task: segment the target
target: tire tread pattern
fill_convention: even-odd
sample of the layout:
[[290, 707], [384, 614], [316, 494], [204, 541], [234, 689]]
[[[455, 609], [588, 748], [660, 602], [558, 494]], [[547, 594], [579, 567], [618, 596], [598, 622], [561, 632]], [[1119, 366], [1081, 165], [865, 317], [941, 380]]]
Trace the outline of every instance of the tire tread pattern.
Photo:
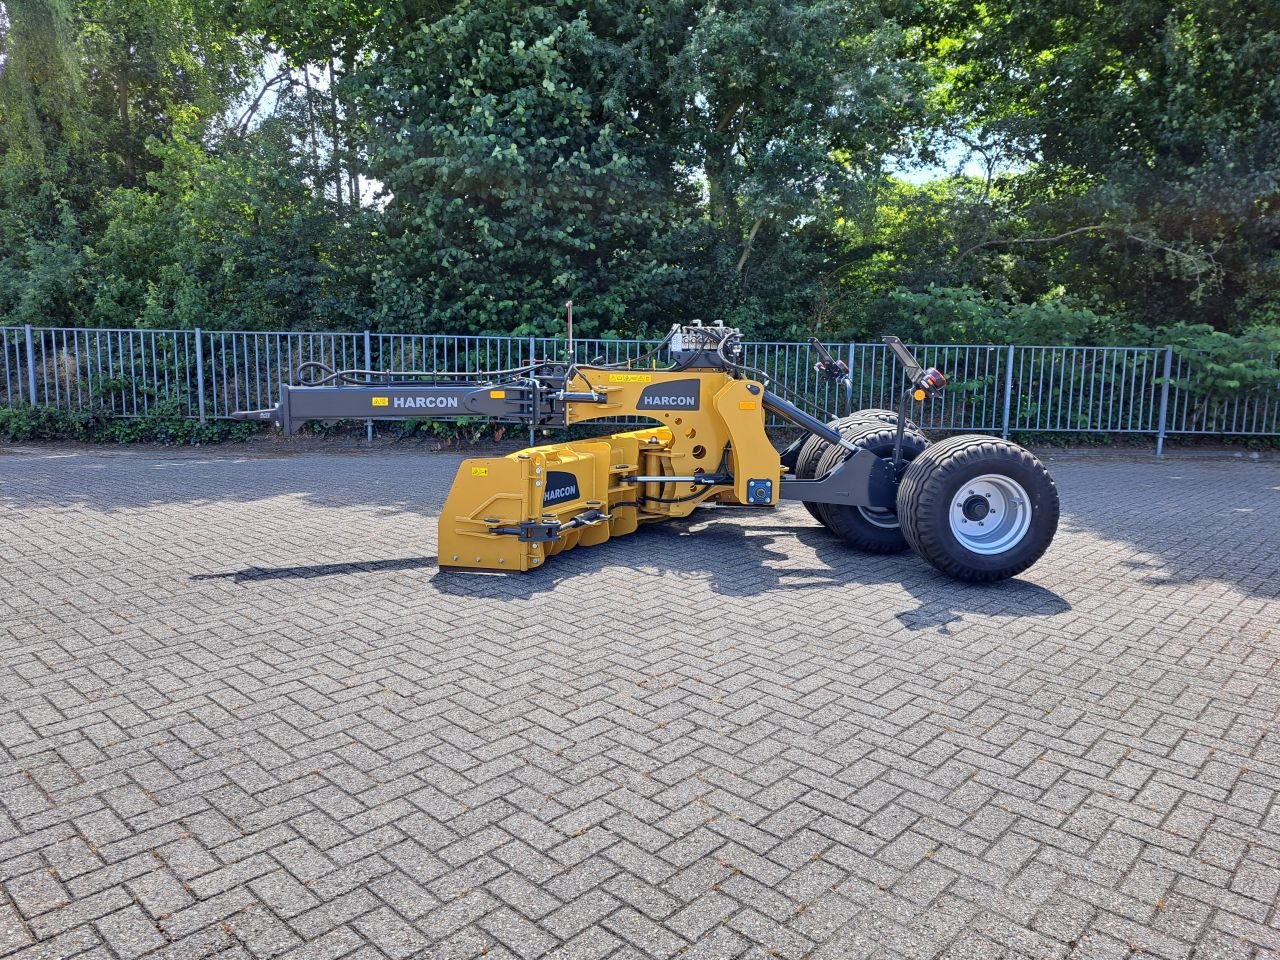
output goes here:
[[[1060, 506], [1056, 486], [1043, 464], [1030, 452], [1011, 442], [984, 435], [960, 435], [946, 438], [934, 444], [908, 467], [899, 485], [898, 510], [902, 533], [912, 548], [933, 567], [954, 578], [971, 582], [992, 582], [1016, 576], [1039, 560], [1051, 543], [1057, 524]], [[1040, 489], [1046, 496], [1032, 508], [1036, 511], [1045, 511], [1041, 521], [1049, 521], [1048, 535], [1039, 534], [1041, 542], [1029, 544], [1028, 549], [1016, 550], [1016, 559], [1002, 566], [983, 569], [965, 563], [949, 542], [941, 537], [941, 524], [933, 522], [939, 496], [951, 500], [943, 486], [948, 476], [972, 463], [996, 465], [1004, 457], [1010, 457], [1039, 480]], [[1034, 519], [1028, 537], [1035, 535], [1037, 525]], [[1028, 490], [1028, 495], [1034, 498], [1037, 491]]]
[[[882, 408], [867, 408], [833, 420], [827, 425], [846, 437], [866, 427], [881, 423], [896, 424], [898, 414], [894, 411]], [[799, 479], [814, 479], [818, 474], [818, 465], [831, 444], [814, 434], [803, 444], [797, 457], [794, 475]], [[820, 524], [827, 525], [818, 505], [807, 501], [802, 501], [805, 508]], [[919, 430], [912, 421], [908, 420], [906, 425], [908, 430]]]
[[[907, 549], [909, 545], [901, 534], [900, 528], [882, 528], [869, 523], [856, 507], [831, 504], [815, 504], [818, 517], [827, 528], [850, 544], [869, 552], [878, 553], [896, 553]], [[846, 439], [860, 446], [867, 447], [881, 456], [889, 456], [896, 439], [896, 424], [870, 422], [846, 434]], [[930, 447], [929, 440], [918, 430], [909, 425], [904, 431], [904, 458], [912, 460]], [[843, 448], [830, 445], [818, 465], [818, 475], [823, 475], [843, 461], [847, 455]]]

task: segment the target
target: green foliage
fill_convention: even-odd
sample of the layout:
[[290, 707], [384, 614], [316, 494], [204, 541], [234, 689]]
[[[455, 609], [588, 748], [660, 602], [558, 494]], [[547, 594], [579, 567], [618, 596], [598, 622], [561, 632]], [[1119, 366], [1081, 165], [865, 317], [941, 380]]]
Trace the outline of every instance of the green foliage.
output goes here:
[[841, 218], [864, 218], [883, 176], [883, 162], [906, 124], [913, 120], [920, 71], [900, 56], [903, 36], [895, 17], [904, 11], [896, 4], [823, 0], [813, 3], [734, 2], [693, 16], [689, 36], [672, 59], [671, 76], [661, 86], [680, 123], [672, 132], [679, 163], [705, 180], [707, 222], [700, 265], [706, 289], [722, 302], [703, 309], [764, 338], [794, 338], [819, 324], [832, 281], [844, 269], [834, 229]]
[[1046, 345], [1076, 345], [1096, 340], [1098, 331], [1105, 329], [1110, 320], [1061, 296], [1030, 303], [1001, 300], [967, 287], [930, 287], [921, 292], [895, 291], [888, 296], [889, 316], [884, 332], [904, 331], [900, 335], [928, 343], [960, 343]]
[[297, 159], [283, 121], [272, 120], [246, 142], [231, 143], [220, 156], [211, 156], [197, 143], [179, 134], [166, 142], [151, 142], [163, 165], [148, 178], [148, 188], [117, 188], [102, 206], [105, 224], [101, 239], [85, 252], [94, 297], [87, 309], [91, 325], [163, 328], [266, 329], [349, 329], [363, 322], [364, 260], [370, 241], [368, 224], [357, 222], [345, 229], [290, 171]]
[[374, 130], [370, 166], [392, 195], [386, 214], [388, 253], [375, 276], [381, 323], [412, 329], [556, 333], [565, 299], [576, 300], [582, 332], [636, 334], [679, 318], [724, 319], [765, 337], [800, 329], [838, 252], [830, 227], [840, 212], [855, 209], [880, 175], [881, 160], [904, 120], [914, 72], [897, 57], [902, 35], [881, 4], [827, 0], [821, 3], [737, 2], [714, 11], [684, 2], [642, 4], [597, 1], [580, 6], [506, 2], [461, 3], [394, 35], [386, 52], [356, 72], [350, 87]]
[[465, 448], [488, 442], [498, 443], [511, 436], [522, 436], [526, 428], [522, 425], [500, 423], [484, 418], [464, 417], [454, 421], [423, 419], [410, 419], [397, 424], [383, 425], [381, 429], [385, 434], [388, 427], [397, 440], [415, 439], [432, 441], [438, 448]]
[[1060, 285], [1132, 323], [1209, 322], [1219, 330], [1241, 329], [1280, 297], [1280, 274], [1274, 254], [1280, 225], [1276, 186], [1280, 179], [1280, 7], [1243, 0], [1126, 0], [1101, 6], [1054, 0], [937, 0], [921, 8], [914, 49], [935, 79], [929, 128], [948, 145], [962, 144], [992, 174], [957, 240], [958, 248], [982, 245], [971, 259], [985, 276], [1005, 276], [1024, 299], [1037, 295], [1036, 284]]
[[6, 160], [22, 159], [37, 165], [57, 159], [46, 154], [62, 140], [75, 140], [79, 121], [80, 73], [71, 25], [72, 5], [68, 0], [8, 0], [0, 9], [0, 57], [4, 61], [0, 73], [0, 134], [4, 139]]
[[[911, 338], [1102, 344], [1130, 341], [1167, 325], [1205, 323], [1226, 334], [1280, 321], [1280, 5], [1238, 0], [1124, 0], [1100, 7], [1061, 0], [590, 0], [577, 4], [504, 0], [0, 0], [0, 324], [74, 325], [561, 334], [568, 298], [581, 335], [646, 336], [679, 319], [725, 320], [759, 339], [867, 337], [890, 329]], [[912, 161], [935, 165], [923, 184], [896, 177]]]
[[154, 405], [148, 415], [135, 418], [117, 417], [102, 409], [68, 411], [52, 407], [34, 406], [0, 407], [0, 440], [11, 442], [28, 441], [68, 441], [110, 443], [154, 443], [166, 445], [192, 445], [230, 441], [243, 442], [260, 432], [257, 424], [221, 421], [200, 422], [185, 417], [176, 401], [163, 401]]
[[1176, 385], [1190, 390], [1210, 403], [1218, 403], [1241, 397], [1254, 396], [1280, 388], [1280, 326], [1274, 325], [1253, 327], [1236, 336], [1229, 335], [1204, 324], [1174, 327], [1166, 332], [1184, 373], [1172, 381]]
[[638, 123], [628, 112], [630, 91], [619, 87], [629, 53], [605, 2], [584, 8], [509, 2], [459, 4], [453, 14], [404, 33], [384, 56], [360, 73], [360, 95], [375, 124], [372, 170], [392, 195], [385, 214], [388, 254], [374, 274], [381, 326], [406, 329], [543, 333], [555, 330], [568, 298], [584, 303], [579, 328], [585, 333], [624, 327], [629, 306], [644, 303], [671, 268], [654, 251], [658, 237], [680, 213], [672, 204], [669, 172], [653, 162]]

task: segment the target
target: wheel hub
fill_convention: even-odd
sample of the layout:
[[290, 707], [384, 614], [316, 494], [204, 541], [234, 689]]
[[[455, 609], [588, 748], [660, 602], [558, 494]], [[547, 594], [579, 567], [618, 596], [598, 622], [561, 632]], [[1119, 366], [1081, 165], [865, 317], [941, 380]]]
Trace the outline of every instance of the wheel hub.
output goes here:
[[997, 474], [988, 474], [973, 478], [959, 488], [954, 495], [949, 513], [949, 524], [952, 535], [963, 548], [978, 554], [993, 555], [1006, 552], [1022, 541], [1031, 526], [1032, 512], [1029, 498], [1024, 488], [1012, 478]]

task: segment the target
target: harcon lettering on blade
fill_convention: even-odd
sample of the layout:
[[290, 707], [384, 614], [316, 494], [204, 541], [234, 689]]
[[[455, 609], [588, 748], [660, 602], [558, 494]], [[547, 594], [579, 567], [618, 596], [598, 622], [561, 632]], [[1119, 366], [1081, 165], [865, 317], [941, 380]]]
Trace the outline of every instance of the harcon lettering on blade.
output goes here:
[[545, 507], [558, 505], [579, 499], [580, 495], [577, 478], [574, 474], [564, 471], [548, 471], [543, 502]]

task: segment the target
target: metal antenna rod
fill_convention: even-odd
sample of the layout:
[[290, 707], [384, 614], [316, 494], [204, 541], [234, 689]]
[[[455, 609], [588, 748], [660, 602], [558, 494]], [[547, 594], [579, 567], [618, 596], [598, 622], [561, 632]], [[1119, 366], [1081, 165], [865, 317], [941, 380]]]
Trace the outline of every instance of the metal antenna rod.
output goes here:
[[573, 302], [571, 299], [566, 302], [567, 316], [567, 346], [568, 356], [567, 358], [571, 363], [574, 359], [573, 334]]

